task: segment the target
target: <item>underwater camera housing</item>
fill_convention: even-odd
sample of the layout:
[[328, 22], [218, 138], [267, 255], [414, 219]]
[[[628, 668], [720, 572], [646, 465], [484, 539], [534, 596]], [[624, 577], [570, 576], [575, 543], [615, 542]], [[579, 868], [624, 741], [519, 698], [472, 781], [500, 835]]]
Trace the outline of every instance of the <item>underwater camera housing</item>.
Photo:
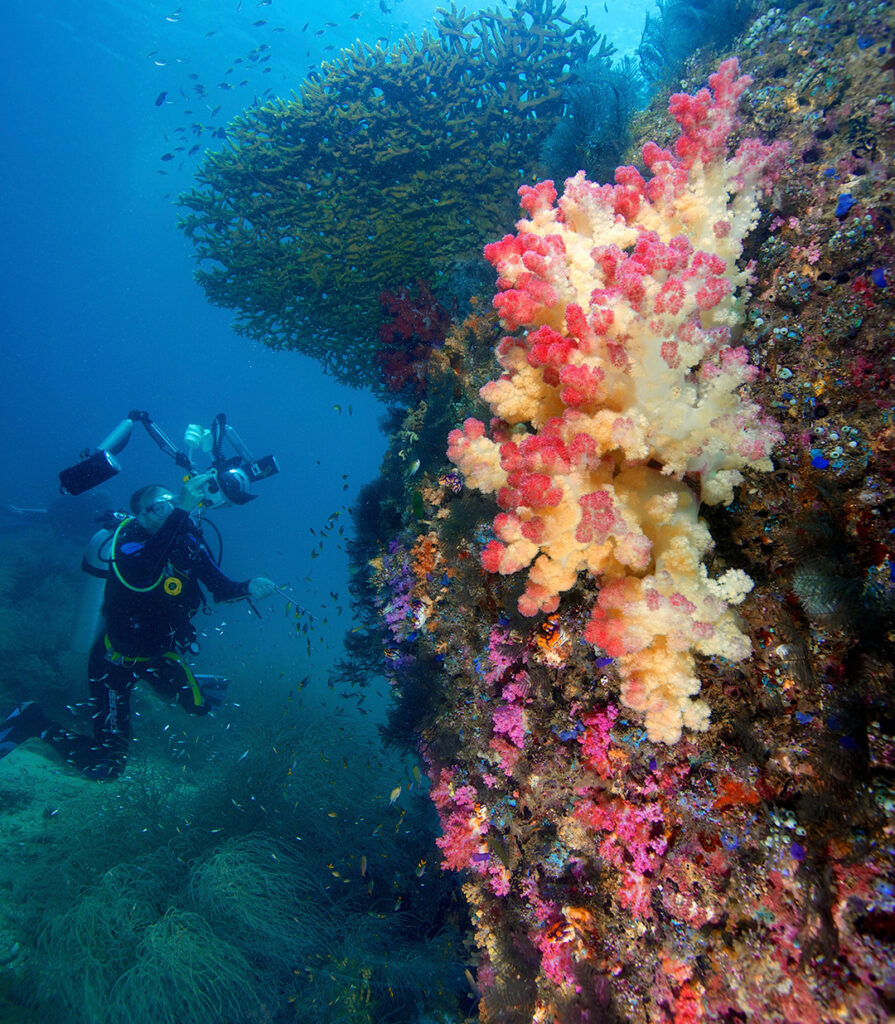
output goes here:
[[[251, 485], [279, 472], [277, 460], [272, 454], [256, 459], [252, 456], [234, 429], [227, 422], [224, 414], [219, 414], [213, 422], [209, 432], [192, 424], [187, 429], [185, 440], [192, 445], [197, 443], [204, 449], [210, 439], [212, 469], [206, 474], [208, 478], [204, 488], [205, 495], [203, 508], [219, 508], [229, 504], [244, 505], [258, 496], [251, 491]], [[229, 458], [223, 456], [223, 445], [225, 440], [230, 442], [237, 454]]]
[[[107, 481], [120, 472], [121, 467], [116, 457], [128, 443], [135, 423], [141, 423], [160, 449], [192, 477], [200, 475], [191, 455], [195, 447], [210, 455], [211, 467], [201, 475], [205, 477], [203, 509], [245, 504], [258, 496], [251, 491], [252, 484], [280, 472], [277, 460], [272, 454], [255, 459], [234, 429], [227, 423], [225, 414], [221, 413], [214, 420], [210, 429], [193, 424], [188, 425], [184, 439], [189, 448], [189, 454], [179, 450], [145, 412], [134, 410], [102, 441], [96, 450], [83, 452], [79, 462], [59, 472], [60, 492], [76, 496]], [[227, 458], [222, 451], [225, 441], [231, 444], [236, 454]]]

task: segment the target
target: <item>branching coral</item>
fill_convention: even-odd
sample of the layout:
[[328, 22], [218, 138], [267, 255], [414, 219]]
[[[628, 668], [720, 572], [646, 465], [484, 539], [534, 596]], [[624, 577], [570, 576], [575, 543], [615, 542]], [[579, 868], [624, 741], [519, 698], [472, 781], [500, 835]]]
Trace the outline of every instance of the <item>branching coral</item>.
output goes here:
[[195, 245], [200, 267], [196, 275], [211, 302], [236, 311], [236, 330], [277, 349], [290, 348], [317, 359], [334, 375], [355, 385], [379, 383], [374, 344], [378, 294], [423, 278], [434, 283], [463, 257], [472, 254], [509, 214], [511, 192], [532, 174], [541, 144], [562, 110], [561, 88], [570, 78], [570, 67], [585, 62], [597, 36], [582, 19], [570, 23], [554, 0], [518, 0], [508, 12], [441, 10], [434, 34], [406, 38], [389, 50], [357, 43], [300, 88], [299, 95], [251, 109], [228, 127], [226, 148], [207, 157], [194, 189], [179, 200], [188, 211], [180, 224]]
[[496, 496], [502, 511], [493, 522], [497, 537], [482, 552], [485, 569], [507, 575], [531, 566], [519, 609], [524, 615], [553, 611], [584, 569], [602, 585], [585, 636], [618, 661], [624, 704], [645, 713], [647, 730], [654, 741], [677, 742], [683, 725], [704, 730], [709, 708], [690, 698], [700, 690], [692, 652], [740, 660], [750, 649], [727, 605], [741, 601], [752, 585], [741, 570], [711, 580], [702, 562], [712, 542], [685, 477], [698, 481], [703, 502], [729, 503], [746, 467], [770, 470], [769, 453], [782, 435], [739, 388], [756, 377], [745, 350], [730, 343], [748, 290], [748, 272], [737, 267], [743, 240], [758, 218], [758, 197], [780, 168], [785, 147], [747, 139], [727, 158], [739, 97], [750, 81], [730, 59], [710, 79], [711, 90], [671, 96], [669, 109], [682, 128], [673, 153], [647, 143], [642, 156], [653, 177], [647, 182], [634, 167], [618, 168], [615, 185], [596, 186], [579, 174], [569, 180], [558, 204], [552, 181], [519, 189], [528, 218], [518, 222], [519, 232], [485, 248], [499, 275], [495, 304], [507, 329], [524, 332], [502, 339], [496, 353], [505, 373], [480, 391], [494, 415], [490, 440], [482, 423], [472, 418], [450, 435], [449, 458], [461, 468], [468, 484]]

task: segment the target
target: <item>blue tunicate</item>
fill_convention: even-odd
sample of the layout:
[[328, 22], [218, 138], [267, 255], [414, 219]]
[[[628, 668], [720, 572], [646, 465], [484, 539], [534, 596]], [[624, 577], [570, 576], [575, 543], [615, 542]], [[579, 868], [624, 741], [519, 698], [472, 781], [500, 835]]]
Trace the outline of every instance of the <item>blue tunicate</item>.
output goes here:
[[855, 201], [850, 194], [846, 193], [839, 196], [835, 212], [835, 216], [839, 219], [844, 218], [855, 204]]
[[800, 712], [796, 712], [795, 716], [797, 721], [801, 724], [807, 724], [813, 721], [813, 715], [806, 713]]
[[571, 729], [561, 731], [557, 733], [558, 737], [565, 742], [579, 736], [584, 730], [584, 724], [576, 721]]
[[656, 758], [651, 758], [648, 766], [651, 771], [655, 771], [657, 766]]
[[790, 851], [794, 859], [800, 862], [805, 860], [806, 855], [806, 850], [804, 846], [798, 843], [793, 842], [790, 847]]
[[605, 657], [596, 659], [596, 667], [601, 668], [605, 667], [611, 664], [613, 659], [609, 657]]
[[811, 464], [814, 469], [825, 469], [829, 467], [829, 460], [825, 458], [822, 454], [812, 452]]
[[864, 34], [862, 34], [857, 37], [857, 44], [860, 50], [868, 49], [874, 42], [873, 38]]
[[884, 268], [880, 267], [872, 270], [871, 274], [871, 278], [875, 286], [882, 289], [886, 287], [887, 285]]
[[827, 167], [824, 172], [824, 176], [829, 178], [833, 178], [837, 177], [837, 170], [833, 167]]

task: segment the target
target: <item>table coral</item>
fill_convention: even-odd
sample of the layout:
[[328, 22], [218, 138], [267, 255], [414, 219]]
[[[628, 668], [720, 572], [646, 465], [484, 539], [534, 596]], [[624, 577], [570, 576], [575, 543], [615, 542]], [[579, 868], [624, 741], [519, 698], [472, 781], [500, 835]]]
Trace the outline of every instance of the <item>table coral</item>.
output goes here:
[[582, 18], [571, 22], [553, 0], [517, 0], [509, 10], [468, 13], [453, 6], [441, 10], [433, 33], [406, 37], [390, 48], [356, 43], [302, 84], [292, 99], [273, 99], [248, 110], [228, 126], [224, 149], [208, 153], [193, 189], [180, 197], [181, 226], [196, 247], [197, 277], [211, 302], [235, 311], [237, 332], [277, 349], [293, 349], [319, 360], [328, 372], [349, 383], [381, 388], [376, 352], [377, 298], [383, 290], [407, 287], [420, 278], [438, 283], [456, 262], [474, 253], [510, 213], [509, 198], [521, 181], [531, 180], [541, 144], [563, 111], [561, 91], [575, 65], [585, 62], [598, 36]]

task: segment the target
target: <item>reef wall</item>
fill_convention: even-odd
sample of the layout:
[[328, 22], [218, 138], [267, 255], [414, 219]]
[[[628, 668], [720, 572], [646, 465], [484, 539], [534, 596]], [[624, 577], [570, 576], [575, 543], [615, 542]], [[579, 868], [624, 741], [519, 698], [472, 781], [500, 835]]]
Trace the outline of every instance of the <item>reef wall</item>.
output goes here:
[[627, 168], [605, 189], [571, 178], [560, 201], [548, 184], [520, 190], [528, 217], [487, 254], [498, 270], [497, 316], [482, 305], [427, 356], [427, 392], [394, 432], [374, 512], [402, 509], [402, 524], [359, 569], [355, 587], [376, 605], [395, 699], [387, 735], [421, 751], [442, 825], [442, 869], [461, 872], [477, 940], [479, 1016], [484, 1021], [886, 1021], [895, 1011], [893, 608], [895, 431], [893, 424], [893, 65], [890, 5], [809, 5], [765, 11], [726, 54], [693, 58], [672, 109], [681, 136], [658, 100], [636, 124], [651, 179]]

